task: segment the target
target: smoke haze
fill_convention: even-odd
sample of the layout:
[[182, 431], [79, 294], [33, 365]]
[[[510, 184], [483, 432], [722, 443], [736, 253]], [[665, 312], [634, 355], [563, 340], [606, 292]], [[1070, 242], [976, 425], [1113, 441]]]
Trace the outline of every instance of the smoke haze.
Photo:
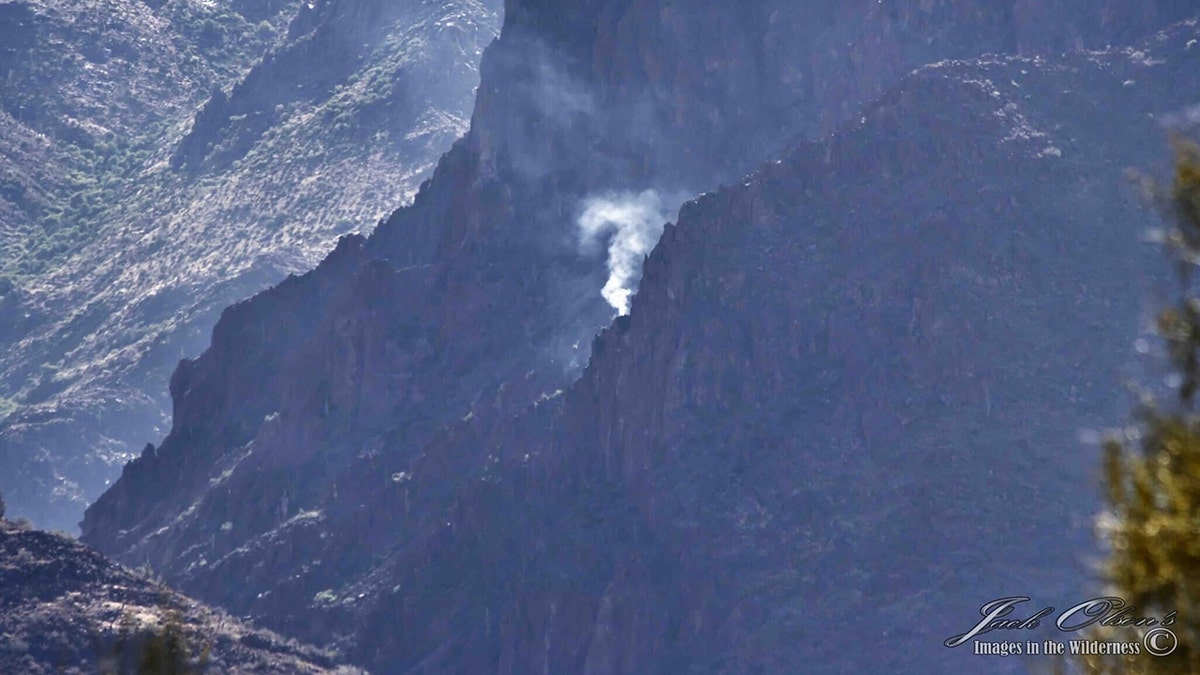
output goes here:
[[627, 192], [587, 198], [584, 203], [584, 210], [578, 221], [581, 248], [586, 253], [592, 253], [606, 241], [607, 247], [609, 277], [601, 292], [606, 301], [621, 315], [629, 314], [632, 295], [636, 292], [641, 277], [643, 261], [657, 243], [673, 210], [666, 205], [657, 191], [647, 190], [640, 193]]

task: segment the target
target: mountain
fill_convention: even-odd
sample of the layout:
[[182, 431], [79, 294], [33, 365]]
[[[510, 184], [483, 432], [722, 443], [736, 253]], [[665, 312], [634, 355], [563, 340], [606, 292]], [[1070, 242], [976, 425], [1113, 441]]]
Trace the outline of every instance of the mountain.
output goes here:
[[[11, 67], [0, 100], [18, 112], [36, 104], [41, 127], [17, 127], [25, 136], [5, 144], [5, 156], [24, 183], [2, 194], [21, 194], [13, 227], [12, 243], [55, 252], [43, 261], [37, 251], [7, 255], [0, 263], [13, 271], [0, 287], [0, 475], [13, 509], [45, 526], [73, 530], [85, 505], [105, 488], [145, 441], [169, 425], [166, 383], [178, 359], [200, 353], [221, 308], [315, 264], [342, 234], [368, 227], [408, 200], [449, 144], [466, 130], [481, 51], [496, 35], [499, 7], [475, 0], [424, 0], [406, 3], [321, 1], [310, 3], [254, 2], [204, 4], [220, 20], [192, 16], [203, 8], [173, 1], [153, 9], [141, 3], [115, 13], [123, 20], [81, 6], [1, 5], [18, 18], [0, 22], [24, 37], [7, 50]], [[190, 36], [204, 46], [217, 40], [223, 21], [251, 33], [259, 50], [246, 48], [214, 66], [205, 64], [206, 51], [187, 42]], [[74, 72], [39, 68], [53, 50], [64, 50], [80, 64]], [[40, 204], [42, 197], [80, 204], [78, 212]], [[85, 59], [96, 42], [106, 56], [99, 66]], [[63, 125], [80, 126], [65, 151]], [[67, 176], [64, 184], [50, 184], [48, 176]]]
[[[347, 236], [317, 268], [225, 310], [205, 354], [182, 362], [172, 377], [173, 428], [159, 446], [149, 445], [84, 516], [83, 540], [131, 565], [148, 564], [183, 590], [297, 638], [333, 645], [380, 672], [559, 673], [795, 672], [953, 672], [1016, 669], [941, 646], [990, 599], [1024, 592], [1067, 603], [1082, 589], [1094, 498], [1089, 470], [1094, 458], [1077, 433], [1121, 418], [1120, 374], [1131, 364], [1147, 258], [1132, 252], [1151, 216], [1121, 184], [1124, 167], [1154, 162], [1164, 136], [1158, 119], [1195, 101], [1199, 33], [1193, 3], [781, 3], [511, 2], [500, 38], [485, 54], [473, 122], [415, 198], [367, 237]], [[661, 224], [681, 201], [684, 206], [640, 268]]]
[[205, 651], [208, 668], [221, 673], [357, 673], [362, 671], [338, 664], [333, 655], [253, 627], [174, 592], [117, 564], [64, 536], [36, 531], [0, 519], [0, 646], [0, 670], [9, 673], [94, 673], [102, 663], [130, 665], [147, 639], [175, 616], [195, 659]]

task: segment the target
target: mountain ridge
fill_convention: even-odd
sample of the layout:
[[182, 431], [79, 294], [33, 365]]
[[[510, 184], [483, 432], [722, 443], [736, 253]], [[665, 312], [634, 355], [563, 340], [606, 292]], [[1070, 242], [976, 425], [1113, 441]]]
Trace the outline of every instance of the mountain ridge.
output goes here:
[[[299, 632], [298, 612], [375, 665], [403, 672], [456, 668], [468, 672], [675, 672], [689, 665], [705, 672], [786, 672], [786, 663], [812, 662], [929, 673], [930, 664], [970, 668], [955, 652], [914, 663], [910, 652], [863, 649], [846, 636], [810, 650], [801, 597], [867, 631], [881, 626], [861, 617], [863, 590], [843, 609], [803, 571], [806, 564], [891, 600], [886, 618], [900, 621], [905, 600], [922, 599], [924, 611], [953, 613], [924, 628], [897, 629], [889, 638], [928, 641], [978, 610], [974, 593], [1023, 583], [1057, 595], [1079, 591], [1076, 552], [1086, 545], [1088, 506], [1054, 494], [1086, 495], [1085, 454], [1044, 448], [1042, 439], [1073, 440], [1077, 423], [1104, 425], [1122, 407], [1103, 377], [1125, 366], [1133, 327], [1119, 336], [1098, 332], [1099, 316], [1137, 316], [1126, 278], [1138, 274], [1128, 225], [1145, 221], [1147, 213], [1114, 191], [1122, 161], [1153, 161], [1148, 149], [1158, 129], [1147, 118], [1183, 106], [1194, 20], [1126, 48], [1055, 57], [991, 57], [923, 67], [899, 82], [855, 124], [682, 209], [679, 220], [708, 228], [670, 226], [650, 257], [632, 311], [596, 340], [583, 381], [529, 369], [524, 340], [544, 338], [542, 318], [606, 316], [598, 270], [585, 275], [591, 306], [562, 314], [570, 299], [518, 296], [572, 275], [544, 267], [489, 270], [541, 223], [570, 222], [570, 201], [547, 205], [520, 193], [604, 183], [571, 168], [532, 174], [506, 145], [527, 138], [527, 118], [488, 120], [504, 95], [529, 100], [521, 80], [507, 93], [489, 89], [489, 68], [516, 65], [487, 57], [473, 133], [443, 158], [432, 184], [369, 239], [346, 238], [320, 269], [230, 310], [208, 354], [176, 371], [176, 426], [159, 456], [148, 452], [85, 516], [84, 538], [126, 560], [150, 563], [184, 588]], [[1000, 540], [994, 550], [966, 545], [980, 536], [959, 504], [987, 486], [990, 474], [1007, 478], [1002, 487], [1045, 501], [1047, 512], [1015, 523], [1005, 520], [1005, 500], [992, 494], [980, 507]], [[1102, 347], [1084, 381], [1026, 348], [1044, 341], [1069, 354], [1080, 325]], [[220, 573], [174, 555], [206, 539], [219, 514], [238, 512], [232, 541], [207, 544]], [[947, 582], [954, 567], [1013, 550], [1014, 568], [987, 561], [987, 588]], [[1106, 235], [1068, 264], [1049, 265], [1078, 244], [1079, 213], [1104, 222]], [[874, 569], [870, 533], [905, 551], [893, 568]], [[507, 212], [481, 210], [491, 200], [519, 205], [511, 238], [488, 239]], [[480, 191], [450, 198], [438, 178], [459, 174], [484, 184]], [[969, 454], [960, 453], [996, 416], [1015, 424]], [[931, 456], [928, 476], [889, 450], [900, 444]], [[1053, 549], [1058, 572], [1020, 545], [1033, 540]], [[273, 362], [240, 378], [239, 353]], [[1155, 93], [1150, 112], [1127, 94], [1141, 85]], [[296, 320], [313, 321], [323, 311], [313, 335], [295, 336]], [[1096, 279], [1097, 259], [1127, 275]], [[423, 420], [431, 397], [452, 403]], [[223, 588], [217, 579], [247, 578], [246, 589]], [[943, 530], [911, 529], [940, 518], [952, 524]], [[484, 340], [457, 353], [459, 334]], [[1024, 214], [1071, 227], [1035, 227]], [[1074, 289], [1059, 296], [1038, 291], [1067, 283]], [[920, 574], [940, 554], [934, 582]], [[547, 121], [587, 131], [584, 120]], [[1049, 389], [1027, 405], [1034, 382]], [[182, 478], [200, 489], [171, 492]], [[822, 457], [813, 438], [838, 450]], [[186, 507], [188, 518], [158, 529]], [[203, 485], [231, 471], [215, 491]], [[735, 225], [762, 222], [749, 234]]]

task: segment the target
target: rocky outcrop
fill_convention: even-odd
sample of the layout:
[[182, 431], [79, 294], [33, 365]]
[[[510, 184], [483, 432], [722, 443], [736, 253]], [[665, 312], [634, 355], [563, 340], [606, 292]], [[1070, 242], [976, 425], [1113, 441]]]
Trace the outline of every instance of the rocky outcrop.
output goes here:
[[[1194, 22], [1130, 49], [1051, 60], [1011, 58], [944, 64], [915, 73], [864, 115], [861, 125], [795, 151], [737, 185], [687, 204], [650, 259], [630, 317], [620, 319], [598, 339], [580, 382], [499, 431], [460, 427], [427, 449], [392, 495], [385, 492], [327, 530], [353, 534], [351, 523], [399, 534], [383, 561], [342, 588], [367, 597], [356, 606], [358, 647], [401, 673], [435, 667], [468, 672], [795, 672], [975, 672], [981, 657], [941, 647], [989, 599], [1019, 592], [1055, 607], [1098, 591], [1086, 583], [1096, 453], [1078, 440], [1079, 431], [1124, 419], [1119, 372], [1129, 372], [1149, 257], [1133, 253], [1152, 216], [1121, 185], [1124, 165], [1153, 163], [1162, 132], [1154, 121], [1188, 102], [1176, 85], [1195, 77]], [[460, 487], [451, 498], [436, 494], [449, 473]], [[992, 662], [985, 672], [1014, 672], [1019, 666]], [[374, 630], [384, 617], [405, 630]]]
[[190, 652], [186, 658], [205, 664], [206, 671], [229, 673], [340, 673], [346, 675], [362, 672], [349, 666], [339, 666], [335, 655], [290, 641], [202, 605], [119, 565], [63, 536], [28, 529], [0, 520], [0, 641], [0, 669], [14, 673], [93, 673], [103, 665], [126, 672], [136, 668], [143, 643], [175, 617]]
[[[486, 55], [471, 133], [452, 148], [415, 200], [364, 239], [345, 239], [322, 266], [227, 311], [203, 357], [182, 363], [173, 379], [174, 427], [160, 447], [148, 449], [85, 515], [83, 539], [131, 564], [150, 564], [185, 590], [297, 636], [328, 639], [383, 672], [792, 672], [801, 664], [823, 672], [966, 672], [976, 662], [939, 646], [986, 601], [1023, 588], [1067, 598], [1081, 578], [1077, 552], [1087, 539], [1089, 453], [1075, 441], [1079, 426], [1109, 424], [1122, 407], [1113, 386], [1137, 329], [1139, 258], [1128, 253], [1148, 215], [1119, 187], [1122, 167], [1152, 161], [1161, 132], [1150, 116], [1180, 108], [1195, 85], [1194, 22], [1132, 47], [1068, 55], [979, 57], [984, 33], [1010, 51], [1072, 43], [1100, 46], [1125, 28], [1090, 13], [1131, 5], [1063, 6], [1057, 32], [971, 2], [874, 9], [866, 26], [894, 42], [866, 43], [849, 90], [809, 89], [789, 68], [765, 68], [759, 56], [839, 39], [839, 6], [789, 11], [771, 4], [554, 3], [509, 2], [502, 37]], [[601, 298], [602, 262], [579, 257], [574, 221], [586, 196], [634, 189], [685, 190], [737, 181], [686, 205], [649, 260], [632, 312], [603, 332], [581, 373], [582, 344], [614, 314]], [[826, 120], [843, 120], [839, 133], [799, 148], [743, 179], [783, 139], [813, 133]], [[858, 92], [884, 92], [869, 109], [856, 109]], [[1040, 506], [1013, 519], [1010, 498]], [[949, 55], [968, 58], [903, 72]]]
[[[477, 54], [493, 35], [496, 7], [474, 1], [354, 4], [329, 1], [306, 5], [275, 49], [244, 75], [251, 44], [270, 43], [247, 19], [272, 10], [271, 30], [278, 30], [293, 4], [238, 3], [251, 14], [232, 16], [223, 5], [194, 18], [188, 2], [129, 13], [160, 32], [177, 26], [186, 49], [170, 52], [159, 37], [129, 40], [163, 49], [132, 60], [128, 44], [104, 38], [104, 67], [84, 67], [88, 91], [103, 90], [103, 78], [140, 84], [150, 63], [175, 64], [190, 52], [211, 56], [221, 77], [165, 69], [172, 96], [139, 86], [141, 104], [102, 110], [116, 122], [109, 131], [85, 125], [97, 143], [84, 170], [101, 187], [48, 196], [44, 183], [76, 167], [36, 135], [6, 136], [23, 122], [0, 115], [0, 135], [15, 158], [0, 191], [0, 208], [46, 215], [59, 198], [71, 223], [44, 249], [52, 261], [77, 251], [74, 261], [19, 280], [1, 302], [0, 416], [0, 454], [10, 476], [13, 507], [49, 526], [71, 529], [83, 505], [99, 493], [146, 441], [169, 430], [164, 383], [179, 359], [200, 353], [221, 308], [316, 264], [339, 236], [374, 223], [410, 199], [442, 150], [466, 129]], [[686, 196], [734, 180], [789, 144], [830, 131], [914, 67], [933, 61], [996, 52], [1097, 48], [1181, 16], [1189, 3], [1064, 2], [1059, 4], [938, 2], [806, 4], [759, 1], [747, 5], [586, 2], [565, 11], [557, 3], [513, 2], [506, 38], [490, 59], [473, 132], [421, 208], [397, 216], [371, 255], [404, 264], [457, 254], [456, 270], [535, 254], [556, 261], [551, 271], [492, 274], [503, 282], [478, 297], [530, 298], [537, 307], [508, 307], [527, 322], [522, 334], [547, 333], [539, 350], [572, 370], [610, 310], [593, 295], [598, 266], [579, 264], [573, 221], [587, 195], [656, 189], [674, 206]], [[22, 85], [4, 96], [31, 111], [27, 91], [71, 91], [72, 87]], [[42, 121], [77, 116], [66, 106], [39, 114]], [[98, 23], [101, 37], [117, 29], [90, 15], [76, 30]], [[10, 61], [20, 65], [51, 61], [36, 52]], [[185, 114], [215, 88], [188, 128]], [[467, 323], [502, 323], [503, 311], [495, 318], [471, 317]]]

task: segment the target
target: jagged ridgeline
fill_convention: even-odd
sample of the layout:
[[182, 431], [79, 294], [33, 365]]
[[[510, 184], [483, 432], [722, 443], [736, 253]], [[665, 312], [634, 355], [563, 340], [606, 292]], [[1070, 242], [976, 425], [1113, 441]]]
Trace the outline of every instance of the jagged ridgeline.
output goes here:
[[0, 5], [0, 479], [13, 509], [45, 526], [74, 531], [85, 506], [116, 478], [121, 465], [170, 426], [166, 381], [180, 358], [200, 354], [222, 308], [319, 262], [342, 233], [368, 230], [413, 195], [441, 154], [467, 129], [482, 50], [499, 31], [499, 2], [472, 0], [266, 2], [120, 1], [97, 4], [21, 0]]
[[941, 647], [989, 599], [1026, 591], [1059, 603], [1082, 591], [1094, 503], [1093, 450], [1078, 443], [1079, 428], [1108, 425], [1125, 406], [1114, 384], [1130, 362], [1146, 266], [1137, 246], [1146, 210], [1122, 188], [1122, 169], [1157, 159], [1163, 116], [1188, 106], [1200, 82], [1196, 7], [1189, 3], [837, 3], [512, 0], [501, 35], [484, 56], [472, 123], [415, 198], [369, 235], [346, 237], [316, 268], [224, 310], [205, 354], [182, 362], [172, 376], [173, 424], [85, 514], [83, 540], [129, 564], [150, 565], [183, 590], [294, 637], [336, 647], [378, 672], [728, 673], [1005, 671], [1019, 668]]

